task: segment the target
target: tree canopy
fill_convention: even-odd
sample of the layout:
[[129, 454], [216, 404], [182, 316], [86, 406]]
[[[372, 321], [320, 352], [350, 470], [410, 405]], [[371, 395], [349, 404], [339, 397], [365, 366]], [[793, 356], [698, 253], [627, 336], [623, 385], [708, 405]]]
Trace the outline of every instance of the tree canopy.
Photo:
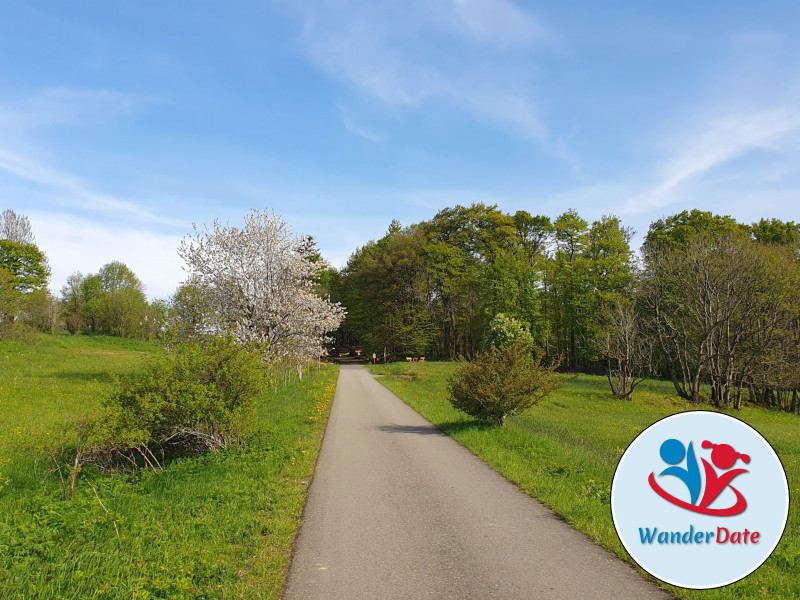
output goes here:
[[212, 309], [209, 319], [219, 331], [230, 332], [239, 342], [254, 342], [261, 345], [267, 360], [303, 362], [320, 354], [325, 335], [339, 326], [346, 312], [341, 306], [316, 294], [315, 289], [324, 266], [309, 250], [308, 240], [294, 235], [286, 222], [276, 215], [254, 210], [245, 219], [245, 226], [241, 229], [222, 224], [217, 220], [210, 229], [195, 229], [195, 234], [181, 242], [179, 254], [187, 263], [194, 281], [209, 298]]
[[672, 378], [678, 394], [695, 402], [705, 398], [721, 406], [740, 406], [744, 391], [754, 401], [799, 409], [800, 305], [797, 293], [800, 262], [800, 225], [769, 218], [747, 226], [728, 216], [698, 210], [684, 211], [653, 222], [645, 237], [640, 261], [630, 247], [633, 231], [611, 214], [590, 223], [570, 209], [553, 219], [521, 210], [510, 216], [494, 206], [479, 204], [443, 209], [431, 219], [405, 228], [395, 221], [383, 237], [356, 250], [334, 281], [331, 294], [350, 309], [338, 337], [371, 352], [405, 356], [429, 354], [443, 358], [471, 357], [485, 349], [523, 339], [542, 349], [542, 355], [566, 369], [607, 373], [614, 395], [628, 399], [642, 377], [654, 374]]
[[18, 291], [25, 293], [46, 288], [50, 274], [45, 255], [38, 247], [31, 243], [17, 242], [6, 239], [0, 239], [0, 268], [4, 269], [12, 274], [12, 287]]

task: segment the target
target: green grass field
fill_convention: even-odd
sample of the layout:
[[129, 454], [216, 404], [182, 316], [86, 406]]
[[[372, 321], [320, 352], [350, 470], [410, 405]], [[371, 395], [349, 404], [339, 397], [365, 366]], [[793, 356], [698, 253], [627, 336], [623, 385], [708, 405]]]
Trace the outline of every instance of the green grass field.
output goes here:
[[279, 598], [334, 390], [338, 368], [324, 365], [320, 372], [264, 396], [249, 427], [247, 445], [242, 449], [170, 461], [164, 473], [105, 474], [87, 469], [81, 473], [74, 500], [62, 501], [58, 482], [45, 463], [35, 464], [21, 449], [34, 436], [54, 435], [61, 423], [72, 415], [91, 413], [114, 387], [114, 377], [139, 369], [153, 353], [162, 351], [158, 345], [101, 336], [40, 336], [33, 345], [0, 342], [0, 506], [0, 593], [6, 598]]
[[[371, 366], [373, 373], [385, 376], [377, 379], [432, 422], [528, 493], [542, 501], [568, 522], [617, 555], [630, 560], [614, 530], [610, 510], [610, 488], [616, 464], [627, 446], [644, 428], [667, 415], [691, 409], [690, 405], [676, 397], [669, 382], [649, 381], [642, 384], [631, 402], [613, 399], [604, 377], [581, 376], [568, 378], [564, 386], [524, 414], [509, 418], [503, 428], [478, 422], [454, 409], [447, 400], [446, 379], [457, 367], [453, 362], [424, 363], [399, 363]], [[663, 586], [677, 597], [691, 599], [775, 598], [800, 599], [800, 417], [761, 409], [746, 408], [734, 415], [750, 424], [770, 441], [783, 462], [790, 486], [790, 515], [783, 539], [767, 562], [745, 579], [723, 588], [699, 591]]]

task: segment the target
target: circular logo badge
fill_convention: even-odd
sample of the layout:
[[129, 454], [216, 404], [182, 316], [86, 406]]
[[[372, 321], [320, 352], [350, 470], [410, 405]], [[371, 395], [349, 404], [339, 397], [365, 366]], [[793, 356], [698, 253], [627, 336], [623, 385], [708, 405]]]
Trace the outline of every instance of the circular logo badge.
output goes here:
[[788, 517], [789, 495], [785, 472], [774, 450], [758, 432], [738, 419], [723, 414], [705, 411], [690, 411], [664, 418], [646, 429], [630, 444], [620, 460], [612, 482], [611, 507], [615, 528], [626, 550], [642, 568], [657, 578], [675, 586], [694, 589], [708, 589], [730, 584], [750, 574], [768, 558], [781, 538]]

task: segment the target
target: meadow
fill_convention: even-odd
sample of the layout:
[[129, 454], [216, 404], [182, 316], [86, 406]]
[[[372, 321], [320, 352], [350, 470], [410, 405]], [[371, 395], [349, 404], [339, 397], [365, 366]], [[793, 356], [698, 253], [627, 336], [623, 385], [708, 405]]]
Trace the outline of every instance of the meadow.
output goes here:
[[[610, 488], [616, 464], [630, 442], [649, 425], [668, 415], [697, 408], [678, 398], [669, 382], [653, 380], [642, 383], [631, 401], [618, 400], [611, 395], [605, 377], [564, 375], [564, 385], [526, 413], [508, 418], [504, 427], [479, 422], [453, 408], [447, 400], [446, 379], [458, 366], [451, 362], [419, 362], [369, 366], [380, 382], [433, 423], [526, 492], [541, 501], [567, 522], [619, 557], [632, 562], [615, 533], [610, 510]], [[736, 583], [714, 590], [691, 590], [661, 585], [678, 598], [726, 600], [737, 598], [800, 598], [800, 417], [760, 408], [745, 407], [742, 411], [730, 413], [751, 425], [771, 443], [784, 465], [790, 488], [790, 514], [783, 538], [770, 558], [752, 574]]]
[[163, 472], [105, 473], [89, 467], [81, 471], [73, 500], [62, 501], [59, 480], [45, 460], [35, 461], [27, 448], [44, 438], [59, 436], [73, 417], [92, 413], [113, 390], [116, 378], [137, 370], [163, 348], [157, 344], [103, 336], [37, 336], [32, 343], [0, 342], [0, 594], [9, 598], [220, 598], [278, 598], [281, 594], [295, 536], [335, 388], [338, 367], [327, 364], [300, 380], [266, 393], [249, 420], [244, 446], [213, 454], [172, 459]]

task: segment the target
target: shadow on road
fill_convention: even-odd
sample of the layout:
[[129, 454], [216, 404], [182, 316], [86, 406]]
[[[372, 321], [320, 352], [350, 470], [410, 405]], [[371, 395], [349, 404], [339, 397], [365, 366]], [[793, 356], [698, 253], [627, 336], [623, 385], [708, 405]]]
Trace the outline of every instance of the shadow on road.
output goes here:
[[336, 357], [327, 359], [337, 363], [341, 366], [356, 365], [365, 365], [369, 362], [365, 358], [361, 357]]
[[385, 425], [375, 428], [381, 431], [389, 433], [406, 433], [422, 435], [441, 435], [446, 434], [451, 435], [455, 433], [472, 430], [485, 430], [496, 426], [492, 423], [475, 420], [473, 421], [462, 421], [442, 423], [437, 427], [432, 425], [424, 426], [396, 425], [397, 424]]
[[428, 426], [393, 425], [384, 425], [376, 428], [381, 431], [389, 433], [406, 433], [422, 435], [445, 435], [432, 425]]

